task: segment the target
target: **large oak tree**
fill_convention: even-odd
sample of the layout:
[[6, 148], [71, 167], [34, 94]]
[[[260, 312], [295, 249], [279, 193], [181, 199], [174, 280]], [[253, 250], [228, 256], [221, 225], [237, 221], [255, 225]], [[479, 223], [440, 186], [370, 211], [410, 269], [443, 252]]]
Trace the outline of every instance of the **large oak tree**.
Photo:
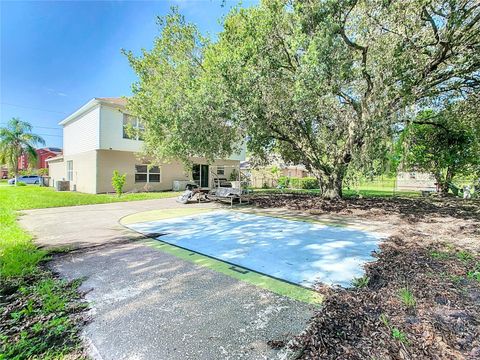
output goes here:
[[480, 84], [480, 3], [472, 0], [386, 0], [293, 1], [269, 0], [247, 9], [236, 8], [225, 18], [223, 30], [216, 41], [208, 41], [176, 12], [163, 19], [161, 33], [155, 40], [153, 49], [135, 57], [130, 51], [127, 55], [140, 80], [133, 87], [134, 95], [129, 103], [130, 110], [146, 124], [146, 151], [162, 160], [179, 156], [186, 161], [192, 156], [223, 157], [235, 150], [240, 140], [246, 139], [250, 152], [261, 158], [272, 152], [278, 153], [288, 162], [301, 162], [317, 177], [324, 197], [333, 198], [341, 196], [342, 182], [349, 167], [353, 164], [366, 165], [382, 152], [394, 126], [433, 101], [452, 102], [464, 93], [477, 91]]

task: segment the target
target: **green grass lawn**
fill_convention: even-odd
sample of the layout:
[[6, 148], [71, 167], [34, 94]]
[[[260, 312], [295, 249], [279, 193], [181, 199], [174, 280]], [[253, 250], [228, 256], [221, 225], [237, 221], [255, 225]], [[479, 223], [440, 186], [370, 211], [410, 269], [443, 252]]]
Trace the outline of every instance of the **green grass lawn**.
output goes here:
[[0, 196], [1, 202], [0, 207], [6, 207], [12, 210], [18, 210], [67, 206], [108, 203], [143, 200], [164, 198], [177, 196], [180, 193], [172, 192], [127, 193], [119, 197], [114, 194], [88, 194], [76, 192], [59, 192], [50, 187], [41, 187], [33, 185], [27, 186], [18, 186], [0, 185]]
[[0, 308], [0, 327], [4, 329], [17, 329], [0, 335], [0, 359], [20, 359], [29, 358], [58, 359], [78, 350], [81, 342], [78, 333], [78, 327], [72, 316], [82, 305], [76, 288], [80, 282], [69, 283], [58, 279], [50, 272], [40, 267], [41, 262], [48, 259], [48, 253], [36, 247], [32, 240], [32, 236], [21, 228], [17, 221], [17, 210], [118, 202], [163, 198], [177, 196], [175, 192], [160, 192], [125, 194], [120, 197], [109, 194], [96, 195], [71, 192], [58, 192], [51, 188], [33, 186], [10, 186], [2, 182], [0, 188], [0, 296], [3, 304]]
[[[343, 188], [343, 196], [347, 198], [356, 196], [369, 197], [390, 197], [394, 196], [411, 197], [415, 197], [420, 195], [420, 191], [401, 191], [395, 190], [395, 178], [379, 177], [381, 178], [374, 178], [373, 181], [369, 181], [365, 180], [354, 186]], [[320, 195], [320, 189], [277, 189], [273, 188], [269, 189], [260, 189], [254, 189], [254, 193], [276, 193], [299, 194], [303, 194]]]
[[11, 186], [1, 184], [0, 189], [0, 226], [2, 230], [0, 234], [0, 278], [19, 276], [24, 276], [34, 271], [38, 262], [45, 256], [44, 252], [36, 249], [31, 240], [31, 236], [18, 226], [16, 219], [16, 210], [82, 205], [164, 198], [179, 195], [174, 192], [158, 192], [125, 194], [120, 197], [110, 194], [87, 194], [75, 192], [57, 192], [53, 188], [34, 186]]

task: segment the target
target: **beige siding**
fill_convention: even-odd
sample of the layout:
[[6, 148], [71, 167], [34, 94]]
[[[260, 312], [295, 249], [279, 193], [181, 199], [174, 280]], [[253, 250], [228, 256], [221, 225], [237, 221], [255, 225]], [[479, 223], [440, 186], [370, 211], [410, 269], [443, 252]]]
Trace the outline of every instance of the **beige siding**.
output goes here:
[[67, 179], [67, 163], [69, 160], [73, 161], [73, 179], [70, 184], [72, 190], [76, 189], [76, 191], [88, 193], [96, 193], [97, 191], [96, 181], [97, 175], [97, 151], [94, 150], [64, 157], [64, 167], [65, 179]]
[[64, 180], [66, 177], [65, 169], [65, 165], [63, 159], [58, 159], [60, 160], [49, 161], [48, 164], [48, 169], [50, 180], [50, 186], [55, 186], [55, 182], [60, 180]]
[[63, 142], [64, 146], [63, 153], [66, 156], [94, 150], [98, 148], [99, 142], [99, 121], [100, 107], [98, 106], [83, 114], [73, 121], [64, 126], [63, 133]]
[[[98, 150], [98, 178], [97, 193], [113, 192], [113, 188], [111, 184], [112, 171], [117, 170], [122, 174], [126, 174], [126, 184], [123, 191], [164, 191], [173, 189], [173, 181], [178, 180], [191, 180], [191, 171], [186, 172], [183, 166], [180, 162], [173, 162], [160, 165], [161, 179], [160, 183], [135, 183], [135, 165], [145, 163], [139, 160], [133, 152], [128, 152], [109, 150]], [[225, 165], [229, 166], [234, 165], [238, 166], [239, 162], [231, 160], [218, 160], [212, 165]], [[226, 167], [224, 177], [229, 177], [232, 168]], [[194, 163], [201, 163], [206, 164], [206, 161], [202, 159], [194, 159]], [[210, 176], [210, 182], [212, 183], [212, 176]]]

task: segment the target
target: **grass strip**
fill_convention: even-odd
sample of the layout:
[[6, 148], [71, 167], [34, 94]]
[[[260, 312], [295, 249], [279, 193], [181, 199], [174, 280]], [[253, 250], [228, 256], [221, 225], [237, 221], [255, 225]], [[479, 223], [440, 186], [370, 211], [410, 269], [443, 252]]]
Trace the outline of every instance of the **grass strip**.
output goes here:
[[[175, 246], [159, 240], [146, 240], [145, 243], [161, 251], [177, 257], [200, 266], [205, 267], [224, 274], [236, 279], [240, 280], [270, 291], [274, 293], [307, 303], [318, 305], [322, 303], [323, 297], [318, 292], [264, 275], [247, 269], [241, 272], [232, 269], [232, 265], [216, 259], [188, 250]], [[235, 266], [236, 268], [243, 269], [241, 266]]]

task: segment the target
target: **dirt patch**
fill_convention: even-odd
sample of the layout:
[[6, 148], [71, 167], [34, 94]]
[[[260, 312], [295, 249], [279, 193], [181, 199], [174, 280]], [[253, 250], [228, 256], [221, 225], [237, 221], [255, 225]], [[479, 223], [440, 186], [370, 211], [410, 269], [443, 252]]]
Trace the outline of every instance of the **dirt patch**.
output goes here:
[[480, 258], [479, 203], [458, 201], [454, 199], [443, 200], [405, 199], [351, 199], [331, 203], [312, 196], [261, 196], [254, 201], [259, 207], [276, 206], [299, 210], [313, 214], [333, 214], [383, 221], [393, 227], [391, 233], [395, 234], [381, 244], [379, 253], [374, 254], [378, 260], [367, 265], [365, 277], [357, 282], [357, 288], [344, 289], [319, 286], [317, 290], [326, 295], [324, 304], [312, 319], [304, 334], [295, 339], [292, 348], [298, 352], [301, 359], [480, 359]]

